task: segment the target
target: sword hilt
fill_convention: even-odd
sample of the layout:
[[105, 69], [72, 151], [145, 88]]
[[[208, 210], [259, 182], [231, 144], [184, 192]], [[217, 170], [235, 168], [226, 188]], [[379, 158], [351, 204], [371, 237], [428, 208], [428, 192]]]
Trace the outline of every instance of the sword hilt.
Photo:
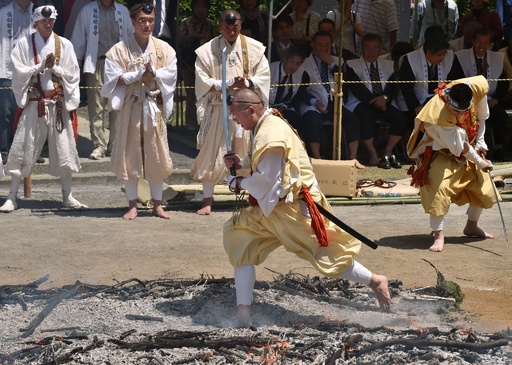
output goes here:
[[[233, 163], [233, 164], [230, 168], [230, 174], [233, 176], [237, 176], [235, 163]], [[225, 158], [228, 157], [237, 155], [234, 153], [228, 153], [224, 155]]]

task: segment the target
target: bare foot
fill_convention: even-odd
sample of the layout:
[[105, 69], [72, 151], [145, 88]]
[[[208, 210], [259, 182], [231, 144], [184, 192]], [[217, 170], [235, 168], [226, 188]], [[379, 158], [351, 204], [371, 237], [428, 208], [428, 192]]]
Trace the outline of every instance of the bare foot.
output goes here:
[[155, 201], [154, 204], [153, 210], [153, 214], [156, 218], [157, 217], [164, 219], [170, 219], [171, 217], [168, 213], [164, 211], [163, 207]]
[[478, 226], [476, 221], [470, 221], [468, 220], [466, 225], [463, 231], [464, 235], [471, 237], [477, 237], [489, 239], [493, 239], [496, 237], [495, 236], [491, 234], [486, 232]]
[[210, 215], [211, 211], [212, 202], [212, 198], [211, 197], [209, 198], [204, 198], [202, 208], [197, 211], [197, 214], [202, 215]]
[[388, 281], [386, 277], [382, 275], [372, 274], [371, 280], [369, 286], [374, 291], [376, 296], [378, 300], [381, 311], [385, 312], [389, 312], [391, 299], [388, 287]]
[[138, 213], [138, 211], [136, 207], [132, 207], [134, 208], [129, 208], [128, 212], [127, 213], [123, 215], [123, 219], [128, 220], [133, 220], [137, 217]]
[[365, 169], [365, 166], [362, 164], [356, 159], [354, 159], [355, 163], [355, 167], [358, 169]]
[[226, 323], [230, 327], [244, 328], [252, 326], [251, 309], [251, 305], [238, 305], [235, 315], [230, 318]]
[[137, 204], [136, 200], [131, 201], [130, 199], [129, 204], [129, 209], [127, 213], [123, 216], [123, 219], [128, 220], [134, 220], [137, 216], [138, 215]]
[[443, 231], [434, 231], [433, 234], [434, 238], [434, 242], [432, 246], [429, 249], [430, 251], [435, 252], [442, 252], [442, 251], [444, 247], [444, 235]]

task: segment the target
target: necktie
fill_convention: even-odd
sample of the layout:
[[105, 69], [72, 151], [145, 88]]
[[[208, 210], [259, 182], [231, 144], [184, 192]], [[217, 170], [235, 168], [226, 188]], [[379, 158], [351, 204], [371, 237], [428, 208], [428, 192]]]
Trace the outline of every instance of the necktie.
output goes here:
[[283, 101], [283, 97], [285, 86], [282, 84], [285, 84], [287, 80], [288, 76], [289, 75], [284, 75], [280, 81], [279, 85], [277, 88], [276, 97], [275, 95], [274, 103], [282, 103]]
[[428, 79], [431, 80], [437, 80], [437, 69], [436, 65], [431, 64], [428, 69]]
[[478, 58], [476, 59], [477, 67], [477, 74], [479, 75], [483, 75], [483, 63], [482, 58]]
[[[325, 83], [329, 82], [328, 73], [328, 67], [327, 63], [323, 62], [321, 64], [321, 81], [324, 83]], [[323, 84], [324, 87], [329, 95], [330, 95], [330, 85], [328, 84]]]
[[287, 83], [291, 85], [287, 86], [288, 90], [283, 100], [283, 102], [288, 103], [292, 100], [293, 96], [293, 87], [291, 84], [293, 84], [293, 81], [291, 73], [288, 78], [286, 83]]
[[[370, 66], [370, 75], [371, 81], [380, 81], [380, 77], [377, 69], [374, 63], [373, 62]], [[372, 93], [375, 95], [381, 95], [383, 91], [381, 83], [380, 82], [378, 83], [372, 83]]]

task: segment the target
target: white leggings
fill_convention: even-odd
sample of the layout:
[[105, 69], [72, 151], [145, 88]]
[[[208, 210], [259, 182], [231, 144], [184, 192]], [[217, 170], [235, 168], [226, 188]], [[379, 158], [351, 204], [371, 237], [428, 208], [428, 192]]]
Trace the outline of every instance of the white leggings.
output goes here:
[[[436, 216], [430, 215], [430, 228], [434, 231], [438, 231], [443, 230], [444, 226], [444, 220], [445, 216]], [[468, 220], [477, 222], [479, 220], [480, 216], [483, 211], [483, 208], [476, 207], [472, 206], [469, 206], [467, 211], [466, 213], [468, 216]]]
[[[253, 301], [253, 291], [256, 279], [255, 272], [255, 265], [246, 265], [234, 268], [234, 275], [236, 291], [237, 305], [251, 305]], [[354, 261], [353, 265], [344, 271], [341, 276], [344, 279], [365, 284], [369, 284], [371, 280], [372, 275], [371, 271], [356, 261]]]
[[[130, 180], [124, 180], [125, 192], [126, 198], [131, 201], [137, 199], [138, 195], [138, 179], [134, 179]], [[152, 200], [160, 201], [162, 200], [163, 192], [163, 179], [158, 181], [148, 181], [150, 188], [150, 192]]]

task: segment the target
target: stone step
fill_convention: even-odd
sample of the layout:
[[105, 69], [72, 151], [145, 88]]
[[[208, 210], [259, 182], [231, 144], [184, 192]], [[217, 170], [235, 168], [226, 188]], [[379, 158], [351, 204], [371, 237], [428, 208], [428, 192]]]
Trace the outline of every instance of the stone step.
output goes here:
[[[78, 185], [90, 185], [115, 182], [118, 180], [113, 173], [108, 171], [97, 171], [93, 172], [82, 172], [73, 174], [73, 184]], [[174, 184], [190, 184], [195, 182], [190, 177], [189, 169], [174, 169], [171, 176], [164, 181], [169, 185]], [[50, 175], [46, 173], [40, 173], [31, 175], [32, 181], [32, 186], [53, 185], [60, 185], [60, 177]], [[0, 180], [0, 188], [4, 191], [10, 186], [11, 178], [9, 175]]]

